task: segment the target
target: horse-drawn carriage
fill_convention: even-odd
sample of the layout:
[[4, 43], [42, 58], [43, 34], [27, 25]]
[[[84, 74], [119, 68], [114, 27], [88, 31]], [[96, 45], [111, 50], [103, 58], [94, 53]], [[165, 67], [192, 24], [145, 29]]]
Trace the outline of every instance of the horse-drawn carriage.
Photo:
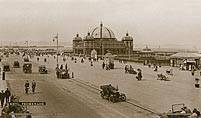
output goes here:
[[70, 75], [68, 71], [69, 70], [63, 69], [56, 69], [56, 74], [58, 79], [70, 79]]
[[116, 102], [125, 101], [126, 101], [126, 95], [122, 93], [120, 93], [118, 92], [118, 88], [116, 88], [110, 85], [103, 85], [101, 86], [100, 87], [101, 90], [100, 94], [101, 92], [101, 97], [104, 99], [106, 99], [114, 103]]
[[41, 65], [40, 67], [39, 65], [39, 73], [42, 74], [47, 74], [48, 73], [47, 69], [45, 65]]

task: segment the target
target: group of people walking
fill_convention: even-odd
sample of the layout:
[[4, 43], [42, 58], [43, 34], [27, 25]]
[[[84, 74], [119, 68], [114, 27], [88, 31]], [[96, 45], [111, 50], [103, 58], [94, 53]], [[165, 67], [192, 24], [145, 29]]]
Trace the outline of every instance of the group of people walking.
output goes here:
[[4, 90], [1, 90], [0, 94], [1, 106], [2, 107], [3, 107], [6, 100], [6, 103], [10, 102], [10, 98], [11, 94], [10, 90], [7, 88], [4, 93]]
[[[28, 94], [30, 86], [30, 84], [28, 80], [27, 80], [25, 84], [25, 93]], [[34, 79], [31, 83], [32, 92], [34, 95], [36, 87], [36, 83]]]

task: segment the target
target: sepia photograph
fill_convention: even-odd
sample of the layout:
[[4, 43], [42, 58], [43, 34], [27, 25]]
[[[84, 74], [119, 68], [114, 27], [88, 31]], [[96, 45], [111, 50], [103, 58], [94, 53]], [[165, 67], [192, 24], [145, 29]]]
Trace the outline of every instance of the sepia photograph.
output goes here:
[[0, 99], [1, 103], [0, 110], [0, 118], [201, 118], [201, 28], [201, 0], [0, 0]]

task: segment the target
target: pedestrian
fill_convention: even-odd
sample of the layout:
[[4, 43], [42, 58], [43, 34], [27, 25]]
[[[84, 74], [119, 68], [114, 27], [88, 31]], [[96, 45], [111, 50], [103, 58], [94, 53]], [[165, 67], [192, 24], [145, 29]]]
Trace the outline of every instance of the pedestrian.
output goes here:
[[193, 68], [192, 72], [192, 76], [194, 76], [194, 72], [195, 72]]
[[133, 70], [133, 68], [130, 64], [130, 70]]
[[125, 73], [129, 72], [128, 71], [128, 65], [125, 65]]
[[142, 73], [140, 69], [138, 69], [138, 73], [136, 78], [138, 79], [136, 80], [141, 80], [142, 78]]
[[32, 92], [35, 93], [36, 83], [33, 79], [32, 84]]
[[11, 94], [10, 90], [7, 88], [5, 92], [6, 102], [7, 104], [9, 101], [9, 97], [10, 99]]
[[158, 70], [158, 66], [155, 66], [154, 72], [155, 71], [157, 71]]
[[29, 86], [29, 84], [28, 79], [25, 84], [25, 90], [26, 94], [28, 94]]
[[77, 59], [75, 57], [74, 61], [75, 59], [75, 63], [77, 63]]
[[63, 59], [64, 63], [66, 60], [65, 56]]
[[105, 63], [103, 61], [102, 68], [103, 70], [105, 67]]
[[44, 58], [44, 62], [48, 61], [46, 60], [48, 59]]
[[5, 95], [3, 89], [0, 93], [1, 106], [2, 108], [4, 104]]
[[91, 66], [93, 66], [93, 62], [91, 60]]
[[26, 112], [27, 113], [26, 118], [32, 118], [31, 114], [28, 109]]
[[61, 64], [60, 69], [63, 69], [63, 65], [62, 66]]
[[74, 73], [72, 71], [72, 78], [74, 78]]
[[2, 74], [2, 80], [5, 80], [5, 71], [3, 71]]
[[84, 59], [82, 57], [81, 62], [82, 63], [84, 63]]
[[66, 62], [65, 68], [67, 71], [68, 67], [67, 64]]

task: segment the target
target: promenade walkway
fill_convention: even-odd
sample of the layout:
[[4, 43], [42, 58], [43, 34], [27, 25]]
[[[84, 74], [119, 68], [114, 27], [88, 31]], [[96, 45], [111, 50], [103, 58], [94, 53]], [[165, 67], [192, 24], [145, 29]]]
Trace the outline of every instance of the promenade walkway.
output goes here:
[[[190, 75], [192, 74], [188, 71], [181, 71], [177, 68], [173, 68], [174, 75], [170, 76], [170, 81], [165, 81], [157, 80], [157, 74], [162, 73], [164, 74], [166, 69], [168, 69], [171, 67], [163, 67], [159, 68], [158, 72], [153, 71], [153, 68], [150, 68], [141, 64], [129, 62], [128, 65], [132, 65], [134, 69], [141, 68], [143, 76], [143, 81], [136, 81], [136, 75], [130, 74], [125, 74], [124, 70], [125, 64], [120, 63], [116, 61], [115, 64], [115, 69], [107, 71], [108, 70], [103, 70], [101, 65], [103, 61], [94, 62], [94, 66], [90, 66], [90, 62], [86, 59], [84, 64], [80, 63], [79, 57], [76, 64], [70, 58], [64, 63], [60, 57], [59, 62], [61, 64], [69, 63], [68, 65], [75, 75], [75, 79], [80, 79], [84, 81], [98, 86], [106, 84], [111, 84], [118, 87], [121, 92], [125, 93], [130, 101], [134, 101], [157, 111], [158, 112], [165, 112], [171, 109], [172, 104], [180, 103], [184, 103], [192, 109], [194, 108], [198, 108], [198, 110], [201, 110], [201, 101], [200, 97], [201, 89], [194, 87], [195, 81], [194, 82], [195, 76]], [[52, 57], [48, 59], [47, 67], [51, 68], [55, 68], [56, 62]], [[66, 84], [67, 80], [66, 82], [62, 82], [62, 84]], [[41, 57], [41, 59], [41, 65], [43, 62]]]
[[[0, 80], [0, 91], [3, 90], [5, 91], [7, 87], [7, 83], [6, 80]], [[0, 117], [1, 115], [2, 107], [0, 107]]]

